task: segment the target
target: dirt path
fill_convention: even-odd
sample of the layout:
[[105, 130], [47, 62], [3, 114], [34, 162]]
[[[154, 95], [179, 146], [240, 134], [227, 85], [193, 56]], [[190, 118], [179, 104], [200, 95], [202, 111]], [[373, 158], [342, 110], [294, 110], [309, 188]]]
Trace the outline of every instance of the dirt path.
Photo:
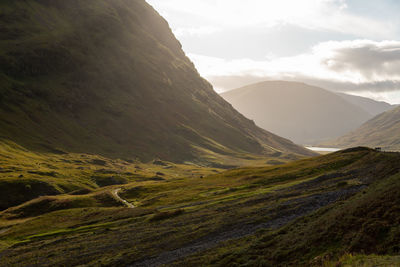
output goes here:
[[121, 190], [121, 188], [120, 188], [113, 190], [112, 193], [115, 198], [124, 204], [129, 208], [135, 208], [135, 206], [119, 196], [118, 194]]

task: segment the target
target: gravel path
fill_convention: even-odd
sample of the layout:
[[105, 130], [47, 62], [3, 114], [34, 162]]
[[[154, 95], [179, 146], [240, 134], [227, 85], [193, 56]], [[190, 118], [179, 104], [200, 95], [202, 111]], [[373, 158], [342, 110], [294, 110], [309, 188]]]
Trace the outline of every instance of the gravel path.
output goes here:
[[121, 188], [119, 188], [114, 190], [113, 189], [112, 193], [115, 198], [124, 204], [129, 208], [135, 208], [135, 206], [126, 200], [120, 197], [118, 193], [121, 191]]

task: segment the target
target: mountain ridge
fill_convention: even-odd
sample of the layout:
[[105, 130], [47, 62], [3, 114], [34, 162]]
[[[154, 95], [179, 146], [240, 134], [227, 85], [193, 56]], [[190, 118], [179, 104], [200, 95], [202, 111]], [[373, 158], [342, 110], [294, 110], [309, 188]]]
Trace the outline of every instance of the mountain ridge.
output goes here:
[[7, 138], [30, 149], [58, 152], [84, 152], [114, 157], [139, 158], [146, 161], [155, 158], [177, 161], [218, 161], [213, 155], [236, 157], [241, 154], [272, 155], [279, 153], [309, 156], [314, 154], [286, 140], [263, 130], [235, 110], [218, 95], [207, 81], [200, 77], [193, 64], [185, 55], [165, 20], [149, 5], [143, 0], [119, 0], [111, 2], [90, 0], [66, 2], [58, 0], [2, 2], [0, 16], [1, 30], [0, 75], [1, 90], [0, 107], [0, 136]]

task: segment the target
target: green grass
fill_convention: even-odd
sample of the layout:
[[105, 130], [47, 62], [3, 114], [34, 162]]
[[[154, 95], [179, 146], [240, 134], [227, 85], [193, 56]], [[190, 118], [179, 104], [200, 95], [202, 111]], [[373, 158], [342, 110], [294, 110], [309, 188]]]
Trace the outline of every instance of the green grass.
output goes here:
[[347, 254], [343, 256], [338, 260], [333, 262], [328, 262], [323, 265], [329, 267], [334, 267], [338, 266], [345, 267], [393, 267], [400, 266], [400, 256], [390, 256], [368, 255], [357, 255]]
[[51, 212], [59, 210], [79, 208], [90, 207], [115, 207], [124, 206], [123, 204], [115, 199], [114, 198], [111, 193], [107, 191], [83, 196], [72, 196], [68, 195], [56, 196], [50, 196], [40, 197], [15, 207], [10, 208], [0, 214], [3, 218], [12, 219], [18, 219], [23, 218], [34, 217]]
[[[391, 198], [398, 189], [398, 176], [392, 175], [400, 170], [398, 165], [399, 155], [394, 153], [379, 153], [367, 148], [340, 152], [278, 166], [241, 168], [218, 173], [213, 169], [205, 169], [190, 165], [174, 165], [167, 163], [171, 168], [160, 165], [132, 164], [140, 167], [139, 172], [164, 172], [163, 180], [129, 178], [127, 184], [93, 188], [89, 193], [82, 195], [65, 194], [37, 199], [9, 209], [0, 214], [0, 229], [9, 229], [0, 236], [0, 245], [9, 265], [19, 262], [42, 265], [83, 264], [90, 266], [107, 265], [127, 265], [147, 259], [175, 249], [185, 248], [198, 243], [206, 246], [201, 249], [176, 260], [175, 265], [213, 265], [268, 264], [275, 266], [290, 264], [307, 265], [314, 259], [320, 257], [334, 261], [350, 250], [359, 253], [395, 254], [395, 246], [398, 234], [396, 220], [396, 198]], [[307, 200], [317, 195], [323, 195], [359, 187], [361, 185], [367, 186], [349, 200], [352, 195], [343, 195], [338, 201], [319, 210], [312, 208], [313, 204]], [[122, 188], [119, 195], [135, 205], [134, 209], [125, 208], [114, 202], [96, 200], [97, 196], [108, 195], [113, 188]], [[285, 218], [299, 212], [301, 217], [294, 221], [289, 220], [276, 230], [258, 229], [252, 227]], [[388, 235], [367, 237], [370, 231], [369, 225], [375, 226], [383, 224]], [[38, 210], [31, 203], [41, 203], [45, 198], [47, 211], [40, 215], [32, 213]], [[301, 218], [303, 207], [311, 207], [311, 214]], [[376, 240], [375, 247], [366, 241], [366, 237]], [[102, 158], [107, 164], [107, 168], [111, 168], [110, 160]], [[363, 228], [352, 228], [348, 225], [361, 225]], [[379, 216], [368, 212], [379, 212]], [[44, 179], [54, 179], [46, 175]], [[95, 169], [104, 167], [96, 165]], [[367, 251], [364, 246], [372, 249]]]
[[[0, 210], [19, 205], [30, 200], [46, 195], [52, 195], [54, 200], [61, 198], [66, 194], [74, 195], [103, 192], [110, 189], [103, 190], [104, 187], [116, 185], [120, 187], [133, 182], [139, 184], [160, 184], [154, 177], [161, 177], [166, 181], [177, 176], [183, 176], [196, 177], [205, 176], [221, 170], [214, 168], [205, 168], [194, 165], [181, 165], [168, 162], [164, 162], [165, 166], [142, 163], [138, 161], [128, 161], [112, 159], [86, 154], [67, 154], [59, 155], [48, 153], [42, 153], [29, 151], [9, 141], [0, 141], [0, 188], [3, 193], [0, 196]], [[156, 174], [162, 172], [162, 176]]]
[[[285, 266], [289, 264], [297, 266], [320, 266], [333, 259], [348, 252], [369, 255], [375, 253], [381, 255], [376, 261], [384, 265], [383, 255], [399, 255], [400, 229], [398, 223], [400, 216], [399, 209], [400, 205], [398, 194], [400, 187], [400, 174], [392, 176], [388, 174], [386, 178], [377, 180], [369, 187], [347, 201], [342, 201], [296, 221], [276, 231], [261, 233], [259, 235], [230, 244], [223, 245], [217, 250], [210, 251], [187, 260], [186, 264], [195, 262], [204, 264], [229, 265], [242, 264], [276, 266]], [[350, 259], [344, 260], [344, 266], [361, 266], [363, 257], [359, 257], [350, 262]], [[373, 257], [367, 256], [365, 266], [373, 266]], [[390, 259], [398, 261], [398, 257], [387, 257]], [[395, 164], [395, 158], [387, 158]], [[396, 265], [391, 260], [389, 263]]]

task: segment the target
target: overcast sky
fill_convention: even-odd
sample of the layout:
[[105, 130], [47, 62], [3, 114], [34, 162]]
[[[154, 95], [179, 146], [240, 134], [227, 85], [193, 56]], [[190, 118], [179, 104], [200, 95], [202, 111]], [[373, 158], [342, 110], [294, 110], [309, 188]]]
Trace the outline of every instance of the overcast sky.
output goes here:
[[147, 0], [159, 13], [167, 19], [176, 36], [181, 42], [186, 53], [195, 64], [200, 73], [212, 83], [218, 92], [236, 88], [255, 82], [273, 79], [301, 81], [328, 89], [366, 96], [392, 103], [400, 103], [400, 1], [396, 0]]

